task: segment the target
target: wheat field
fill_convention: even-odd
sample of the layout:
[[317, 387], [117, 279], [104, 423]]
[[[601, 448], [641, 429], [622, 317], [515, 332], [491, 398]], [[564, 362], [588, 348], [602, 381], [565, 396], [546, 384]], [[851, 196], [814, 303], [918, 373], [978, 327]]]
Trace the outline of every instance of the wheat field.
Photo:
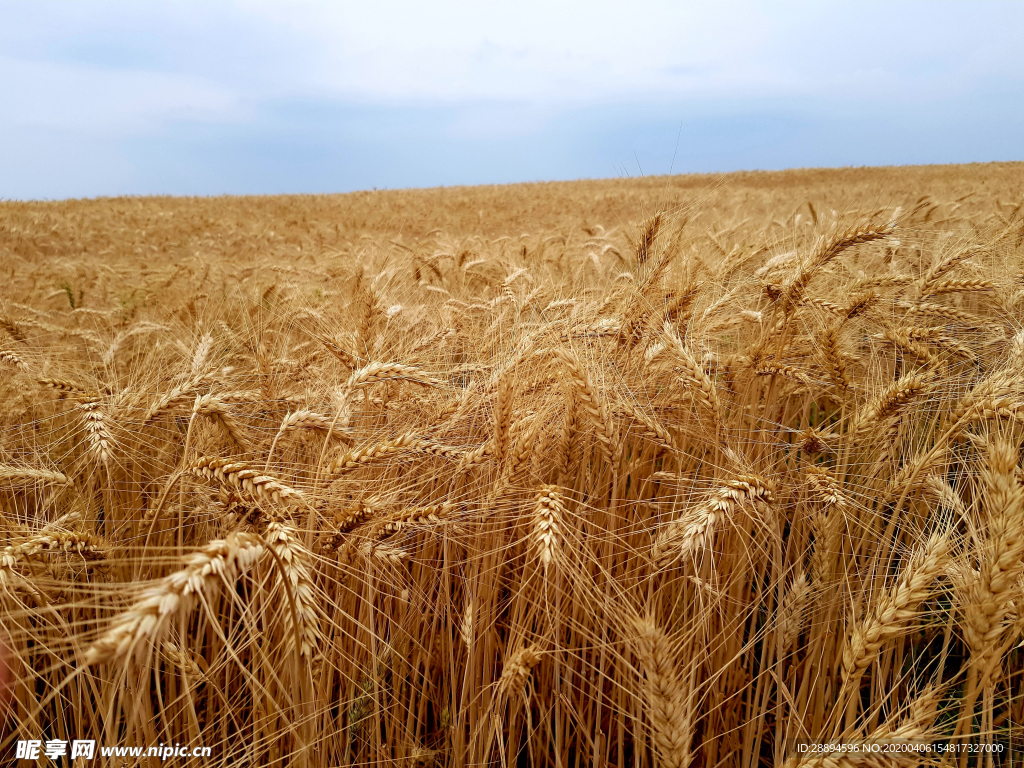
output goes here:
[[[1024, 471], [1024, 164], [1011, 164], [688, 176], [319, 196], [0, 203], [0, 548], [0, 634], [9, 667], [0, 759], [12, 757], [17, 740], [94, 739], [102, 745], [204, 744], [202, 765], [587, 766], [1008, 765], [1024, 745]], [[821, 755], [797, 750], [798, 743], [933, 743], [972, 744], [976, 752]]]

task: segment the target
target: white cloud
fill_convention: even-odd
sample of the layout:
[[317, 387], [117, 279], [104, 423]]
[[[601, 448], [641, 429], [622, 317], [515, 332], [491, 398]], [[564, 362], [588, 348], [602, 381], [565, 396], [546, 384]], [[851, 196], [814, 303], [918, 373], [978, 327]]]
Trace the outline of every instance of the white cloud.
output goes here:
[[344, 97], [376, 101], [527, 100], [576, 103], [682, 91], [712, 93], [723, 87], [755, 89], [784, 75], [775, 68], [749, 61], [768, 31], [778, 24], [749, 2], [733, 8], [735, 17], [713, 6], [648, 3], [627, 4], [523, 2], [469, 2], [453, 0], [445, 3], [393, 2], [339, 4], [242, 2], [239, 7], [259, 15], [311, 43], [305, 54], [310, 58], [299, 86]]
[[238, 9], [270, 21], [276, 29], [306, 43], [291, 72], [293, 87], [337, 97], [382, 102], [415, 102], [473, 100], [528, 100], [577, 104], [645, 97], [668, 98], [735, 98], [822, 95], [877, 97], [880, 89], [938, 92], [951, 85], [950, 79], [968, 82], [990, 71], [1019, 75], [1024, 59], [1017, 32], [1024, 20], [1024, 6], [1005, 3], [880, 2], [775, 3], [730, 1], [691, 3], [639, 0], [623, 3], [534, 0], [446, 0], [437, 4], [415, 0], [379, 0], [371, 3], [273, 2], [239, 1]]
[[1024, 20], [1024, 5], [981, 3], [774, 3], [729, 1], [692, 3], [640, 0], [624, 3], [535, 0], [376, 0], [372, 2], [279, 2], [240, 0], [232, 3], [0, 5], [0, 86], [13, 100], [6, 120], [133, 131], [168, 120], [220, 120], [253, 115], [242, 107], [293, 98], [365, 103], [434, 106], [485, 102], [535, 105], [546, 110], [647, 99], [732, 101], [798, 98], [870, 99], [937, 98], [993, 77], [1020, 78], [1024, 59], [1016, 34]]
[[180, 121], [215, 122], [241, 118], [242, 102], [238, 94], [223, 86], [205, 79], [159, 72], [93, 67], [69, 63], [12, 59], [0, 57], [0, 91], [3, 95], [4, 107], [0, 115], [0, 127], [57, 129], [77, 133], [107, 135], [128, 135], [151, 132], [169, 120]]

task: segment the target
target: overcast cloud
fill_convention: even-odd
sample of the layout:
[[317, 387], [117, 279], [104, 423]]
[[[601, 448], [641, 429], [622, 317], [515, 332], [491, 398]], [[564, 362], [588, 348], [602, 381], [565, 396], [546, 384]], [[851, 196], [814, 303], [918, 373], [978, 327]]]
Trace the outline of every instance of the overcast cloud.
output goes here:
[[0, 2], [0, 197], [25, 199], [128, 194], [196, 194], [348, 191], [361, 188], [447, 185], [757, 168], [1024, 160], [1024, 4], [1009, 2], [759, 3], [597, 2], [399, 2], [319, 3], [223, 2], [79, 2]]

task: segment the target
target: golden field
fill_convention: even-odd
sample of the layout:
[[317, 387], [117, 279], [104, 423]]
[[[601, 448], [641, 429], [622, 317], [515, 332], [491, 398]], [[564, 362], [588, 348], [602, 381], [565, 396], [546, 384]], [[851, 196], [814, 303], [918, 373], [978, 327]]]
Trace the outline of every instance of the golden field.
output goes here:
[[[0, 204], [0, 624], [9, 670], [0, 759], [13, 758], [16, 741], [94, 739], [98, 745], [210, 747], [196, 765], [701, 766], [1007, 765], [1024, 747], [1024, 471], [1024, 163], [755, 173], [286, 197], [142, 198]], [[977, 751], [814, 754], [798, 744], [924, 744], [949, 740]], [[159, 758], [96, 758], [96, 764], [160, 764]]]

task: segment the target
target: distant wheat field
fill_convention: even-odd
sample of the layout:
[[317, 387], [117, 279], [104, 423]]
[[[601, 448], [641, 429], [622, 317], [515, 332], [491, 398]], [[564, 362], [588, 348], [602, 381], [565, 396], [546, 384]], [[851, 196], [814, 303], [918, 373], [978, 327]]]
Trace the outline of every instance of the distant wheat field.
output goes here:
[[163, 765], [158, 756], [103, 756], [100, 748], [208, 747], [208, 757], [171, 756], [177, 764], [326, 766], [702, 766], [1010, 765], [1024, 744], [1024, 163], [987, 165], [768, 172], [287, 197], [146, 198], [0, 203], [0, 623], [7, 693], [0, 702], [0, 762], [50, 751], [69, 766], [73, 741], [95, 740], [96, 757], [76, 756], [73, 765]]

